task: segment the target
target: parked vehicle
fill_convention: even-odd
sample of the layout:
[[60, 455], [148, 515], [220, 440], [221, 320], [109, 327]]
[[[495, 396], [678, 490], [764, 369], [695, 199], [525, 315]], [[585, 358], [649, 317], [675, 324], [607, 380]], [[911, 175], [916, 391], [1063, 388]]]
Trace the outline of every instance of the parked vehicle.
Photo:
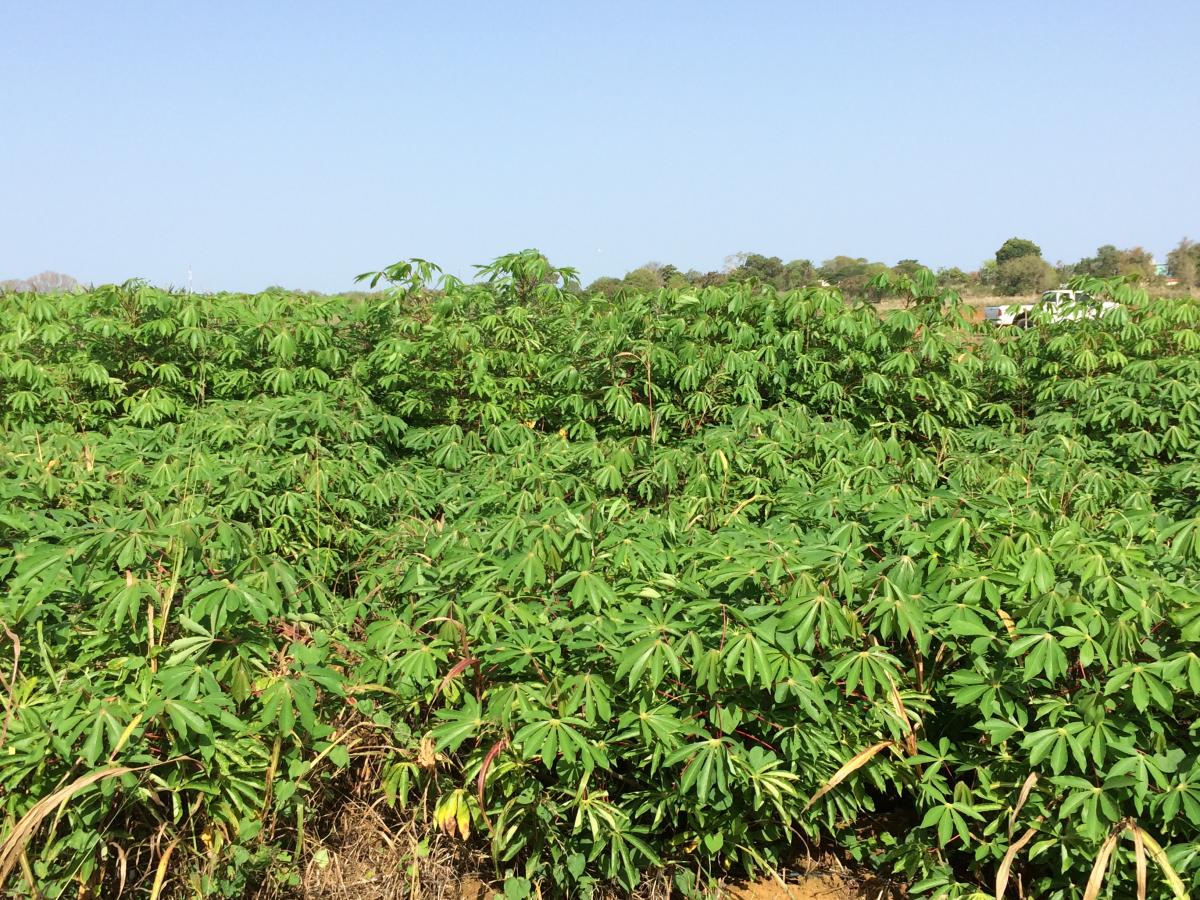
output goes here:
[[1038, 319], [1035, 311], [1045, 311], [1044, 321], [1054, 322], [1096, 317], [1105, 309], [1114, 308], [1118, 305], [1109, 301], [1098, 302], [1089, 294], [1066, 289], [1058, 289], [1044, 292], [1038, 302], [1030, 304], [1015, 304], [1008, 306], [989, 306], [984, 308], [984, 319], [997, 325], [1007, 325], [1025, 328]]

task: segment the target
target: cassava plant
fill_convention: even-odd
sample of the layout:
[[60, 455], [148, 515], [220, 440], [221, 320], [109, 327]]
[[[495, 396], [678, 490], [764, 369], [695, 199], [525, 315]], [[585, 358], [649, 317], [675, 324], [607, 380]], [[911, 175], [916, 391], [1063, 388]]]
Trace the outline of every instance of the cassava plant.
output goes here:
[[[0, 294], [0, 880], [17, 895], [185, 897], [297, 892], [308, 861], [338, 850], [323, 822], [353, 793], [390, 818], [487, 852], [486, 876], [513, 898], [632, 890], [653, 873], [693, 897], [728, 875], [764, 873], [816, 851], [835, 851], [932, 897], [1182, 897], [1200, 884], [1200, 743], [1195, 729], [1200, 679], [1200, 303], [1151, 299], [1118, 279], [1075, 285], [1118, 304], [1102, 315], [1008, 331], [977, 323], [924, 274], [877, 286], [906, 295], [906, 308], [885, 313], [821, 287], [785, 292], [753, 283], [605, 297], [576, 294], [574, 274], [529, 251], [500, 258], [467, 284], [418, 259], [364, 277], [386, 291], [358, 298], [172, 293], [135, 282], [64, 295]], [[416, 848], [410, 890], [422, 888]]]

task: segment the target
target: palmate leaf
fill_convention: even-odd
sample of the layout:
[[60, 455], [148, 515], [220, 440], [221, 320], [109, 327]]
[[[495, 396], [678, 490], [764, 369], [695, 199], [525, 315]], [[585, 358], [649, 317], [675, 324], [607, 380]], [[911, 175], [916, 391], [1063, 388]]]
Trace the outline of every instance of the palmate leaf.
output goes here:
[[1040, 547], [1035, 546], [1026, 553], [1017, 576], [1019, 584], [1031, 590], [1035, 590], [1040, 593], [1048, 592], [1055, 585], [1055, 574], [1053, 565], [1046, 551]]
[[1062, 643], [1058, 635], [1051, 631], [1041, 631], [1024, 635], [1013, 642], [1008, 651], [1010, 657], [1024, 656], [1024, 677], [1026, 681], [1042, 676], [1051, 681], [1055, 681], [1066, 673], [1068, 662], [1066, 654], [1062, 648]]
[[972, 826], [968, 819], [979, 821], [983, 819], [983, 814], [968, 803], [948, 801], [926, 811], [918, 827], [936, 827], [939, 843], [946, 845], [951, 843], [952, 838], [957, 838], [965, 846], [972, 842]]
[[213, 646], [216, 638], [200, 626], [195, 626], [194, 630], [200, 632], [173, 641], [168, 648], [171, 654], [164, 663], [165, 668], [171, 668], [196, 659], [201, 656]]
[[572, 677], [565, 683], [566, 697], [563, 710], [568, 714], [580, 712], [585, 723], [590, 727], [609, 722], [612, 718], [612, 687], [601, 677], [592, 673], [584, 673]]
[[1171, 689], [1162, 681], [1163, 670], [1157, 666], [1136, 664], [1121, 666], [1113, 671], [1105, 687], [1105, 693], [1110, 695], [1127, 691], [1135, 707], [1140, 711], [1144, 711], [1153, 703], [1164, 711], [1170, 712], [1174, 703], [1174, 697]]
[[728, 641], [722, 654], [722, 664], [726, 673], [738, 672], [748, 687], [760, 686], [764, 690], [769, 690], [772, 686], [774, 667], [771, 660], [777, 655], [772, 648], [766, 647], [750, 629], [739, 629], [728, 635]]
[[876, 699], [883, 696], [895, 685], [900, 683], [899, 661], [880, 646], [874, 646], [864, 650], [846, 653], [839, 660], [831, 672], [831, 677], [845, 680], [844, 690], [850, 695], [861, 687], [863, 693], [870, 699]]
[[662, 684], [665, 673], [669, 670], [677, 678], [681, 676], [681, 660], [670, 642], [662, 637], [653, 637], [644, 639], [620, 655], [616, 675], [618, 679], [627, 678], [629, 686], [633, 687], [643, 676], [647, 676], [651, 685], [656, 686]]
[[1068, 765], [1069, 755], [1073, 756], [1079, 768], [1084, 771], [1088, 771], [1087, 748], [1082, 736], [1086, 726], [1081, 722], [1073, 722], [1057, 727], [1029, 733], [1022, 741], [1022, 745], [1029, 753], [1029, 761], [1031, 765], [1038, 765], [1044, 760], [1048, 760], [1052, 771], [1056, 774], [1063, 772]]
[[835, 645], [853, 634], [849, 618], [840, 604], [825, 592], [817, 592], [790, 605], [780, 620], [780, 627], [794, 632], [798, 645], [810, 653], [819, 641], [822, 646]]
[[315, 688], [304, 679], [281, 677], [272, 678], [262, 693], [262, 705], [257, 727], [277, 726], [282, 734], [291, 736], [298, 724], [306, 733], [313, 734], [318, 731], [315, 706], [317, 697]]
[[754, 745], [744, 756], [738, 755], [730, 757], [735, 774], [749, 782], [754, 798], [754, 809], [760, 809], [769, 802], [785, 824], [790, 822], [793, 812], [788, 802], [798, 799], [797, 782], [800, 778], [794, 773], [782, 769], [783, 763], [772, 753]]
[[438, 711], [438, 718], [442, 723], [430, 730], [430, 735], [435, 741], [438, 749], [453, 751], [458, 749], [464, 741], [471, 737], [478, 737], [488, 725], [478, 701], [468, 695], [463, 698], [464, 706], [458, 709]]
[[713, 737], [683, 746], [667, 757], [665, 761], [667, 765], [685, 764], [680, 776], [679, 789], [685, 792], [694, 792], [702, 803], [708, 799], [710, 791], [727, 792], [733, 746], [727, 738]]
[[587, 722], [571, 717], [557, 717], [547, 714], [519, 728], [513, 738], [513, 744], [520, 749], [524, 759], [539, 757], [546, 768], [551, 770], [560, 754], [568, 765], [579, 759], [587, 771], [595, 765], [596, 759], [592, 752], [590, 743], [580, 730], [587, 727]]
[[702, 733], [699, 727], [681, 716], [679, 709], [669, 704], [649, 706], [643, 701], [639, 701], [637, 709], [630, 709], [624, 712], [618, 721], [620, 731], [613, 741], [635, 736], [640, 737], [641, 745], [651, 751], [650, 762], [653, 769], [679, 747], [684, 739]]
[[571, 592], [572, 600], [579, 603], [586, 603], [592, 610], [598, 614], [616, 600], [616, 593], [610, 585], [601, 577], [588, 571], [580, 572], [573, 585]]
[[102, 623], [123, 629], [128, 628], [136, 631], [139, 619], [144, 618], [147, 603], [157, 606], [161, 600], [159, 594], [152, 581], [135, 577], [131, 574], [123, 578], [114, 579], [97, 590], [98, 595], [105, 598]]
[[185, 737], [191, 734], [212, 738], [213, 731], [208, 719], [209, 713], [202, 704], [184, 700], [165, 700], [163, 706], [173, 727], [178, 734]]

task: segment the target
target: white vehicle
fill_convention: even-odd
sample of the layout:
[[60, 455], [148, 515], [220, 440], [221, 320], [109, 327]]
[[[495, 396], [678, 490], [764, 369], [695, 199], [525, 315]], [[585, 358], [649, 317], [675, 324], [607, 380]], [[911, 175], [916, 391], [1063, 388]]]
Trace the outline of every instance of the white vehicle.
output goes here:
[[1045, 291], [1038, 302], [1031, 304], [1016, 304], [1009, 306], [984, 306], [984, 320], [994, 324], [1026, 328], [1040, 317], [1033, 316], [1035, 310], [1044, 311], [1044, 321], [1055, 322], [1097, 317], [1103, 310], [1115, 308], [1118, 304], [1109, 301], [1097, 302], [1088, 294], [1065, 289]]

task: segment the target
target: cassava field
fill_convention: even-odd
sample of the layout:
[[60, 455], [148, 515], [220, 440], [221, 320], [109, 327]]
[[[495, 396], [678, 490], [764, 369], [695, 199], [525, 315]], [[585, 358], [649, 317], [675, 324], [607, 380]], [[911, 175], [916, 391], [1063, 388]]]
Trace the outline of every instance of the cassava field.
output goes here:
[[467, 285], [414, 261], [382, 272], [387, 294], [350, 298], [176, 294], [134, 283], [72, 294], [0, 296], [0, 878], [14, 895], [57, 897], [313, 896], [362, 897], [437, 895], [450, 873], [472, 874], [510, 898], [714, 892], [726, 878], [767, 877], [818, 857], [861, 866], [921, 897], [1181, 897], [1200, 887], [1200, 459], [1200, 302], [1150, 299], [1122, 281], [1078, 283], [1122, 305], [1096, 318], [991, 330], [926, 275], [890, 285], [907, 305], [885, 314], [822, 287], [784, 294], [750, 284], [603, 299], [564, 290], [569, 274], [529, 251], [498, 260]]

